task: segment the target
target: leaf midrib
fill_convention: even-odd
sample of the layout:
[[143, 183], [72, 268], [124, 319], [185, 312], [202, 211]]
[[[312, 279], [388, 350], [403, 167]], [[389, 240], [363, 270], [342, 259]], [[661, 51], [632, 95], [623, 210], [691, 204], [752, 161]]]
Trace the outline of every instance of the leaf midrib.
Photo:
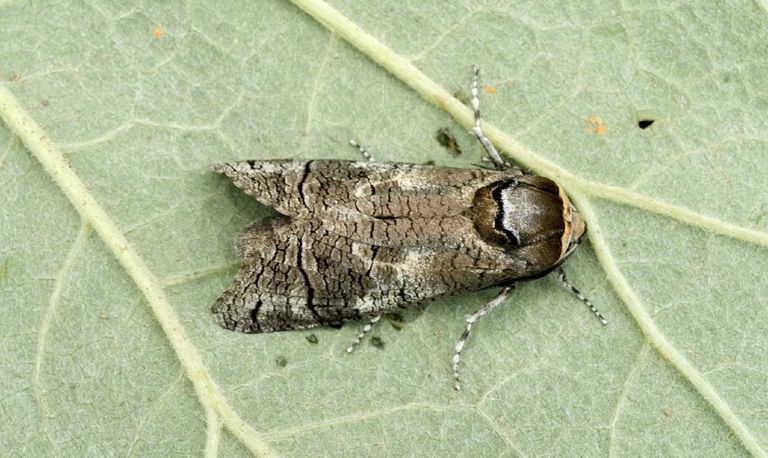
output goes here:
[[[245, 423], [230, 406], [214, 381], [187, 335], [156, 277], [109, 216], [89, 192], [86, 186], [69, 165], [60, 150], [54, 146], [47, 135], [21, 105], [4, 84], [0, 84], [0, 116], [12, 132], [21, 139], [27, 148], [37, 159], [82, 217], [83, 221], [92, 227], [128, 274], [145, 297], [150, 307], [177, 356], [188, 377], [192, 382], [198, 397], [208, 419], [208, 442], [211, 443], [211, 430], [219, 431], [219, 422], [228, 428], [252, 453], [264, 456], [273, 456], [274, 452], [251, 426]], [[210, 452], [211, 448], [208, 443], [205, 451]], [[217, 444], [218, 434], [213, 439]]]
[[[229, 406], [186, 336], [158, 281], [113, 222], [88, 192], [82, 182], [69, 167], [60, 151], [53, 146], [45, 133], [19, 104], [4, 84], [0, 84], [0, 117], [38, 159], [85, 220], [94, 228], [145, 296], [194, 385], [208, 418], [209, 433], [218, 430], [219, 420], [254, 453], [273, 454], [262, 437], [243, 422]], [[591, 238], [599, 258], [617, 292], [630, 310], [648, 339], [701, 394], [754, 455], [765, 455], [749, 432], [701, 375], [682, 357], [676, 362], [676, 350], [657, 329], [618, 268], [602, 234], [589, 198], [598, 197], [666, 216], [708, 231], [762, 246], [768, 246], [768, 234], [741, 227], [623, 189], [585, 180], [539, 156], [496, 127], [486, 123], [484, 127], [489, 137], [517, 160], [539, 173], [552, 177], [564, 184], [590, 220]], [[296, 5], [315, 17], [333, 32], [341, 36], [429, 101], [450, 113], [461, 125], [472, 126], [472, 112], [403, 58], [388, 49], [324, 3], [305, 0], [292, 0]], [[333, 22], [325, 16], [316, 17], [323, 11], [342, 23]], [[368, 45], [360, 47], [355, 43], [361, 39], [369, 40]], [[705, 394], [707, 388], [716, 396], [714, 400]], [[671, 358], [665, 351], [671, 350]]]
[[[606, 242], [589, 197], [597, 197], [659, 214], [708, 231], [758, 245], [768, 247], [768, 234], [738, 226], [679, 207], [624, 189], [585, 180], [526, 148], [510, 135], [484, 121], [483, 130], [490, 140], [520, 163], [540, 174], [550, 177], [563, 185], [589, 223], [589, 238], [609, 280], [648, 340], [694, 388], [717, 413], [750, 453], [756, 456], [766, 456], [756, 439], [709, 383], [677, 350], [656, 325], [621, 272]], [[474, 122], [472, 111], [407, 60], [367, 33], [331, 6], [320, 0], [290, 0], [298, 7], [334, 33], [347, 41], [374, 62], [378, 64], [426, 100], [444, 110], [465, 128], [471, 129]]]
[[[650, 197], [630, 190], [584, 179], [563, 168], [520, 143], [511, 135], [487, 121], [482, 121], [483, 131], [493, 143], [531, 171], [550, 178], [564, 186], [569, 193], [574, 190], [599, 198], [661, 215], [707, 231], [761, 246], [768, 247], [768, 234], [740, 226]], [[470, 132], [475, 122], [472, 110], [418, 69], [408, 60], [377, 40], [329, 5], [319, 0], [290, 0], [296, 5], [331, 31], [347, 41], [365, 55], [401, 81], [427, 101], [444, 110]]]

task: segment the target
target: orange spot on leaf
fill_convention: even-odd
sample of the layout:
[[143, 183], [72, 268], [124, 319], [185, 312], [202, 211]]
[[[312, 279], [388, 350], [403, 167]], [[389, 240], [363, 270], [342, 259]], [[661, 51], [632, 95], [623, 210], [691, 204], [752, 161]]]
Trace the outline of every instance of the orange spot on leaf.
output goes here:
[[588, 131], [597, 135], [600, 136], [604, 135], [607, 132], [608, 128], [600, 116], [592, 115], [588, 117], [587, 116], [586, 120], [588, 127]]
[[153, 34], [156, 39], [160, 39], [164, 34], [164, 32], [160, 26], [156, 26], [153, 31]]
[[490, 85], [486, 85], [484, 89], [485, 89], [486, 93], [490, 95], [495, 95], [497, 91], [495, 87]]

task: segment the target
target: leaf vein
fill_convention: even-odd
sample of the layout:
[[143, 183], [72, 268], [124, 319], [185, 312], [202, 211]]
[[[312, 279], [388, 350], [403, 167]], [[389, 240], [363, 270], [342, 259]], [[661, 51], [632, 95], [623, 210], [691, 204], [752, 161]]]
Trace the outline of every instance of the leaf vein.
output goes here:
[[38, 330], [38, 335], [34, 369], [32, 378], [35, 396], [37, 402], [40, 418], [40, 426], [42, 433], [51, 444], [52, 442], [48, 434], [48, 420], [50, 413], [47, 400], [47, 396], [40, 378], [44, 360], [47, 342], [47, 337], [59, 303], [62, 290], [72, 270], [74, 264], [84, 247], [90, 233], [90, 227], [82, 220], [80, 229], [74, 241], [54, 282], [54, 286], [49, 301], [48, 306], [45, 311]]
[[[768, 233], [752, 230], [729, 223], [625, 189], [583, 179], [524, 146], [510, 135], [484, 120], [483, 129], [488, 138], [513, 158], [534, 172], [548, 177], [563, 185], [569, 193], [574, 189], [593, 196], [662, 215], [678, 221], [729, 237], [755, 244], [768, 247]], [[444, 110], [460, 124], [470, 131], [474, 122], [472, 110], [431, 79], [408, 60], [391, 49], [363, 30], [325, 2], [310, 0], [290, 0], [334, 33], [343, 38], [372, 60], [399, 79], [429, 102]]]
[[[737, 417], [709, 383], [676, 349], [658, 328], [642, 305], [620, 270], [601, 232], [597, 216], [585, 194], [643, 209], [716, 233], [759, 245], [768, 246], [768, 234], [735, 225], [620, 188], [586, 180], [542, 157], [520, 143], [507, 133], [487, 122], [483, 122], [483, 129], [487, 137], [516, 160], [535, 172], [549, 177], [562, 184], [590, 223], [590, 240], [609, 279], [650, 343], [686, 378], [740, 440], [747, 450], [757, 456], [766, 455], [750, 431]], [[417, 68], [408, 60], [377, 40], [328, 4], [319, 0], [290, 0], [297, 6], [333, 32], [346, 40], [369, 58], [399, 79], [429, 102], [444, 110], [465, 128], [471, 129], [474, 121], [472, 111]]]
[[590, 235], [590, 240], [609, 280], [651, 345], [681, 374], [720, 417], [725, 424], [741, 442], [744, 447], [755, 456], [766, 456], [766, 452], [761, 447], [749, 428], [739, 419], [726, 402], [722, 399], [714, 388], [703, 376], [676, 348], [666, 337], [656, 325], [652, 318], [643, 306], [619, 268], [606, 241], [603, 236], [595, 211], [587, 198], [577, 193], [572, 197], [586, 217], [594, 231]]
[[275, 454], [261, 436], [232, 409], [214, 381], [178, 319], [155, 275], [127, 240], [125, 236], [91, 194], [86, 186], [69, 165], [61, 152], [51, 141], [43, 130], [28, 114], [5, 85], [0, 85], [0, 116], [12, 132], [18, 135], [29, 151], [35, 156], [52, 179], [60, 188], [81, 216], [99, 236], [143, 294], [194, 387], [200, 402], [206, 410], [213, 410], [236, 437], [255, 454], [270, 456]]

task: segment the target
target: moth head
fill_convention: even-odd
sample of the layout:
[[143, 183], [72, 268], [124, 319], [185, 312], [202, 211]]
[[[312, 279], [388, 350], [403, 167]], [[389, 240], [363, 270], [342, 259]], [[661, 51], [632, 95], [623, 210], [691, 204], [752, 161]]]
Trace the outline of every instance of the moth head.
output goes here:
[[586, 226], [583, 218], [571, 204], [563, 189], [547, 178], [539, 176], [517, 176], [507, 180], [495, 182], [479, 189], [475, 193], [473, 209], [473, 222], [479, 236], [486, 242], [496, 246], [508, 253], [525, 261], [531, 272], [543, 272], [548, 271], [560, 264], [575, 248], [585, 232]]

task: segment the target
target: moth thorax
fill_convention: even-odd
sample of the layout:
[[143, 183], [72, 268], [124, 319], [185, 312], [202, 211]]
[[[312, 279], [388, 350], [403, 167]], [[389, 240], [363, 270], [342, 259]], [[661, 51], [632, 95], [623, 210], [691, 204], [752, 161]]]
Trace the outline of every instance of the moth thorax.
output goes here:
[[[485, 241], [506, 250], [513, 250], [533, 259], [537, 263], [554, 266], [583, 233], [584, 229], [580, 216], [574, 212], [567, 198], [560, 188], [549, 179], [538, 176], [522, 176], [507, 180], [493, 183], [478, 190], [475, 195], [473, 221], [479, 236]], [[572, 220], [575, 215], [578, 219], [577, 224]]]

